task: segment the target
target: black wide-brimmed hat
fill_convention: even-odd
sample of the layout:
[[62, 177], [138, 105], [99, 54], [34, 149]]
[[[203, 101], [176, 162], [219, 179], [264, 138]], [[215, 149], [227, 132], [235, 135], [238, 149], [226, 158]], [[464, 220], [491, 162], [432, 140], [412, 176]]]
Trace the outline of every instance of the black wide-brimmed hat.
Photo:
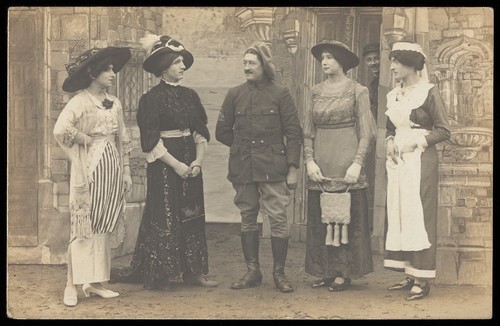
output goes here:
[[346, 71], [355, 67], [359, 64], [359, 58], [350, 50], [348, 46], [341, 42], [333, 40], [329, 40], [327, 41], [323, 41], [317, 44], [311, 48], [311, 52], [317, 60], [321, 61], [321, 55], [323, 51], [333, 50], [338, 53], [342, 56], [341, 60], [345, 66], [344, 67]]
[[130, 59], [131, 55], [130, 49], [126, 47], [109, 47], [105, 48], [93, 48], [84, 52], [73, 61], [66, 65], [65, 66], [69, 76], [64, 80], [62, 89], [67, 92], [74, 92], [88, 87], [88, 79], [85, 75], [87, 72], [87, 68], [90, 64], [107, 57], [111, 57], [111, 63], [113, 66], [113, 70], [115, 73], [119, 72]]
[[146, 58], [143, 63], [143, 69], [154, 74], [168, 67], [162, 67], [165, 63], [163, 59], [164, 55], [172, 53], [178, 54], [182, 56], [186, 71], [192, 66], [194, 60], [193, 55], [188, 51], [184, 47], [181, 43], [167, 35], [157, 36], [159, 35], [150, 34], [140, 40], [144, 47], [147, 51]]

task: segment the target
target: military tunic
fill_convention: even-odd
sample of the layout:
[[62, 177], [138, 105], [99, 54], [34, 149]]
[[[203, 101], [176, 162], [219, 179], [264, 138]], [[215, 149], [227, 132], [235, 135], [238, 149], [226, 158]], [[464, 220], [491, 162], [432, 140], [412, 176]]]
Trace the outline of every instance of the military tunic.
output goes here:
[[246, 82], [229, 90], [223, 103], [216, 128], [216, 139], [222, 143], [230, 147], [230, 151], [228, 179], [233, 183], [241, 184], [256, 182], [272, 182], [285, 181], [289, 166], [299, 166], [302, 131], [293, 99], [290, 93], [286, 87], [278, 85], [271, 81], [265, 79], [256, 83], [252, 82]]

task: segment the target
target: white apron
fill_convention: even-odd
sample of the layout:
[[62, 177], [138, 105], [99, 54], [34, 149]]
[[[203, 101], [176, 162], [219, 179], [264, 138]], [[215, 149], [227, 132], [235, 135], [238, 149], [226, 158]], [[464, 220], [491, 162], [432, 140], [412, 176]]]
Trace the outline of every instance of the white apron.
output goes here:
[[[411, 153], [400, 154], [397, 158], [398, 164], [394, 163], [391, 157], [387, 157], [386, 166], [388, 179], [387, 190], [387, 205], [388, 227], [386, 238], [386, 250], [395, 251], [418, 251], [429, 248], [431, 244], [428, 239], [428, 235], [425, 229], [423, 210], [420, 194], [421, 168], [421, 156], [423, 149], [417, 148]], [[400, 85], [387, 94], [387, 109], [386, 114], [396, 128], [394, 142], [400, 150], [405, 143], [413, 142], [420, 137], [427, 135], [430, 131], [423, 129], [411, 129], [412, 123], [409, 118], [412, 110], [421, 106], [427, 98], [429, 89], [435, 85], [425, 82], [419, 82], [405, 96], [399, 95]]]

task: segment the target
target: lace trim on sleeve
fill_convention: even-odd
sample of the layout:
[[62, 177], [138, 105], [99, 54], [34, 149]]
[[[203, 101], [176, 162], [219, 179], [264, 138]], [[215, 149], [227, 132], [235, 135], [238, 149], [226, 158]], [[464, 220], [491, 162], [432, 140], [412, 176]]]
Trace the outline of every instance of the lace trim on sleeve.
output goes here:
[[207, 139], [203, 136], [197, 133], [198, 132], [193, 132], [193, 136], [195, 143], [207, 143]]
[[314, 161], [314, 153], [313, 146], [310, 144], [304, 144], [304, 149], [303, 147], [304, 153], [304, 164], [306, 164], [311, 161]]
[[164, 155], [168, 152], [167, 148], [164, 147], [162, 139], [160, 139], [157, 144], [153, 149], [153, 150], [147, 153], [146, 156], [146, 160], [148, 163], [152, 163], [153, 162]]
[[75, 127], [71, 126], [67, 126], [63, 138], [63, 144], [67, 145], [68, 146], [72, 146], [74, 137], [78, 132], [78, 131]]

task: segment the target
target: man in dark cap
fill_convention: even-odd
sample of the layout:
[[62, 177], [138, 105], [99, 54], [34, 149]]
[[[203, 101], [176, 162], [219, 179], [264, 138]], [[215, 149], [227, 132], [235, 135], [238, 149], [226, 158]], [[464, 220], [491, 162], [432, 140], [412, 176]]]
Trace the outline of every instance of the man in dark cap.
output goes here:
[[290, 202], [289, 189], [296, 189], [302, 133], [294, 101], [288, 89], [275, 83], [275, 71], [269, 46], [262, 42], [255, 42], [245, 51], [243, 62], [246, 82], [229, 90], [222, 106], [216, 127], [216, 139], [230, 148], [229, 167], [228, 178], [236, 191], [234, 202], [241, 212], [241, 241], [248, 272], [238, 281], [231, 285], [232, 290], [259, 286], [262, 281], [258, 255], [259, 245], [259, 234], [257, 222], [258, 213], [261, 207], [269, 217], [271, 228], [271, 244], [274, 261], [273, 274], [274, 283], [281, 292], [290, 292], [294, 290], [284, 273], [289, 238], [286, 208]]
[[[376, 122], [378, 114], [378, 90], [379, 80], [380, 58], [380, 43], [370, 43], [363, 47], [363, 56], [368, 68], [372, 72], [372, 76], [368, 85], [370, 104], [370, 109]], [[369, 186], [368, 190], [369, 210], [369, 221], [370, 229], [373, 229], [373, 211], [374, 189], [375, 149], [375, 140], [366, 159], [366, 165], [365, 170], [368, 178]]]
[[369, 69], [373, 75], [368, 85], [370, 101], [370, 105], [371, 111], [374, 116], [375, 120], [377, 119], [378, 109], [378, 90], [379, 80], [380, 58], [380, 43], [373, 43], [371, 44], [367, 44], [363, 49], [363, 56], [367, 65]]

